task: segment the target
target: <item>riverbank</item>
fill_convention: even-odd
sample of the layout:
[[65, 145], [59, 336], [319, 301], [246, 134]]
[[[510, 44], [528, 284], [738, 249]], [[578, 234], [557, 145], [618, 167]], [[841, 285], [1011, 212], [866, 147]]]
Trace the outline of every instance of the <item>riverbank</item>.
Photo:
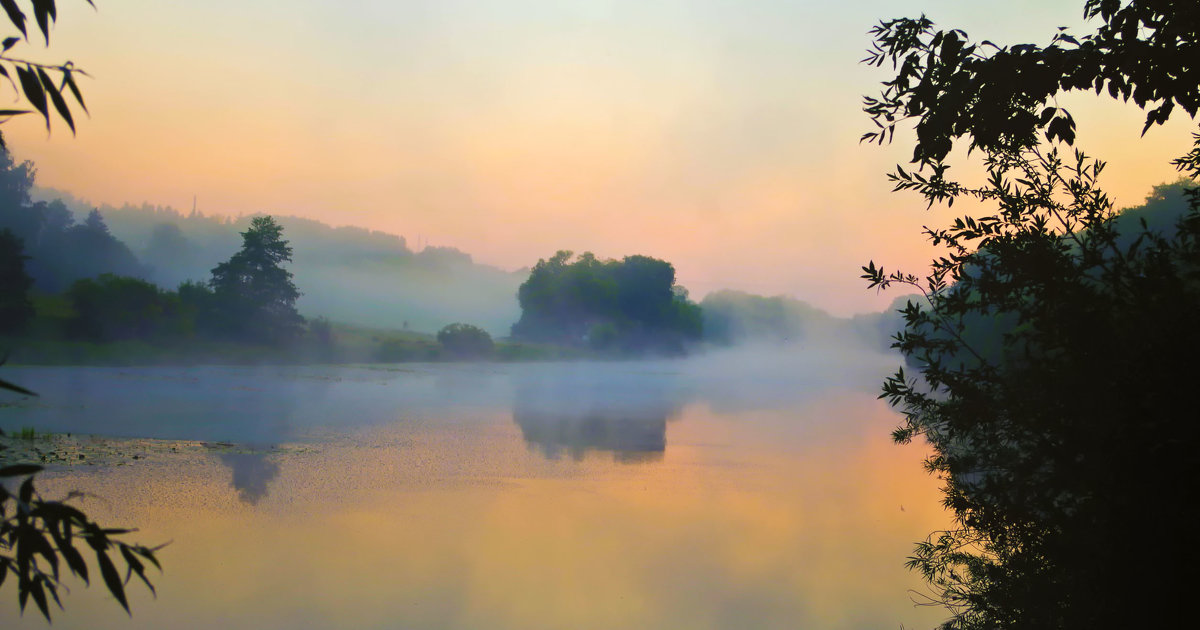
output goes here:
[[[0, 337], [0, 352], [7, 353], [9, 365], [47, 366], [53, 365], [106, 366], [251, 365], [370, 364], [459, 361], [465, 360], [446, 352], [434, 335], [408, 331], [376, 329], [333, 323], [328, 337], [323, 339], [307, 335], [287, 345], [274, 346], [210, 340], [197, 337], [169, 338], [158, 340], [124, 340], [97, 342], [66, 339], [53, 335], [34, 333], [19, 337]], [[490, 355], [469, 359], [489, 361], [536, 361], [593, 358], [594, 353], [570, 347], [499, 340]]]

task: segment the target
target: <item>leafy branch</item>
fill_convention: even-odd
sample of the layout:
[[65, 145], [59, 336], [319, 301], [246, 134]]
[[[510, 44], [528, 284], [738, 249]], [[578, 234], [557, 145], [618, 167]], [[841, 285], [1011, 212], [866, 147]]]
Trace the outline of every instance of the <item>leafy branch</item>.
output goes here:
[[[90, 76], [71, 61], [55, 64], [39, 62], [11, 55], [10, 51], [23, 42], [29, 43], [28, 15], [15, 0], [0, 0], [0, 5], [12, 25], [21, 35], [6, 37], [0, 45], [0, 76], [7, 80], [18, 103], [23, 101], [33, 109], [20, 106], [0, 109], [0, 124], [16, 116], [37, 112], [43, 117], [48, 131], [51, 127], [52, 112], [56, 113], [75, 134], [75, 116], [66, 95], [72, 98], [76, 106], [86, 114], [88, 110], [75, 76]], [[45, 45], [49, 45], [51, 27], [57, 20], [56, 0], [29, 0], [33, 17], [44, 39]], [[94, 8], [93, 0], [84, 0]]]
[[1195, 66], [1186, 62], [1200, 57], [1200, 6], [1192, 0], [1154, 0], [1148, 1], [1088, 0], [1084, 4], [1083, 18], [1102, 22], [1095, 32], [1076, 39], [1061, 26], [1046, 45], [1024, 44], [1000, 46], [986, 40], [974, 44], [961, 29], [937, 30], [927, 17], [884, 20], [869, 31], [874, 41], [863, 62], [874, 67], [890, 66], [894, 73], [876, 96], [864, 97], [863, 107], [875, 128], [860, 138], [860, 142], [891, 143], [898, 124], [915, 119], [916, 140], [911, 161], [921, 171], [932, 167], [928, 201], [953, 201], [952, 184], [945, 179], [947, 157], [956, 141], [969, 140], [969, 150], [1015, 153], [1045, 141], [1074, 144], [1077, 126], [1071, 114], [1056, 103], [1059, 92], [1090, 91], [1133, 103], [1147, 111], [1142, 133], [1166, 122], [1178, 107], [1194, 118], [1200, 110], [1200, 93]]
[[[1148, 521], [1163, 540], [1187, 539], [1195, 533], [1185, 510], [1197, 501], [1195, 483], [1182, 488], [1160, 480], [1186, 478], [1196, 467], [1191, 368], [1200, 339], [1193, 321], [1200, 304], [1200, 188], [1187, 181], [1167, 186], [1183, 199], [1173, 228], [1147, 226], [1153, 199], [1141, 215], [1119, 216], [1098, 182], [1105, 163], [1055, 146], [1075, 141], [1074, 120], [1055, 101], [1058, 92], [1092, 89], [1147, 109], [1144, 133], [1179, 108], [1194, 117], [1200, 107], [1200, 5], [1193, 0], [1086, 0], [1084, 17], [1104, 22], [1093, 35], [1077, 39], [1060, 29], [1047, 46], [973, 44], [961, 30], [937, 31], [926, 17], [881, 22], [865, 63], [895, 70], [879, 96], [863, 99], [875, 128], [860, 141], [891, 142], [898, 124], [915, 121], [914, 167], [897, 166], [889, 176], [895, 191], [917, 192], [931, 205], [966, 198], [990, 209], [923, 232], [942, 251], [925, 277], [885, 270], [872, 262], [862, 270], [870, 288], [913, 286], [926, 298], [902, 309], [906, 326], [892, 339], [916, 374], [900, 369], [883, 383], [882, 394], [904, 417], [892, 437], [901, 444], [921, 435], [932, 446], [924, 467], [943, 482], [943, 502], [955, 524], [919, 543], [907, 566], [921, 573], [932, 594], [924, 599], [951, 614], [943, 629], [1174, 626], [1192, 614], [1186, 606], [1189, 585], [1146, 581], [1144, 576], [1169, 572], [1168, 564], [1193, 565], [1198, 554], [1165, 560], [1126, 534]], [[983, 153], [986, 183], [972, 187], [950, 180], [945, 158], [957, 141]], [[1173, 164], [1192, 178], [1200, 177], [1200, 134], [1193, 134], [1194, 147]], [[1128, 603], [1152, 600], [1162, 604], [1149, 610]]]
[[[50, 601], [62, 609], [59, 591], [65, 588], [61, 580], [68, 573], [88, 583], [92, 575], [83, 553], [90, 552], [106, 588], [128, 613], [127, 586], [134, 575], [154, 594], [154, 586], [146, 574], [147, 564], [162, 570], [155, 553], [163, 546], [153, 547], [127, 543], [117, 537], [136, 530], [101, 527], [68, 502], [81, 494], [72, 493], [62, 501], [46, 500], [35, 489], [32, 476], [43, 469], [40, 465], [22, 464], [0, 468], [0, 481], [24, 477], [16, 493], [0, 483], [0, 588], [11, 573], [17, 582], [19, 606], [23, 612], [30, 597], [47, 621], [51, 620]], [[118, 564], [124, 564], [124, 578], [118, 570]]]

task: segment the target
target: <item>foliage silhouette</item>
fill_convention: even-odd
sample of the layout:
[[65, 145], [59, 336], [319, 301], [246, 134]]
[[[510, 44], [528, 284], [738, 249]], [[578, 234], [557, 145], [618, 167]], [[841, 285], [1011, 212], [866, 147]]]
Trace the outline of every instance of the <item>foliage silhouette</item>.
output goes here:
[[[20, 464], [0, 468], [0, 481], [24, 478], [16, 493], [0, 483], [0, 587], [10, 573], [16, 581], [19, 605], [23, 611], [30, 597], [48, 622], [51, 618], [50, 601], [62, 608], [59, 592], [64, 574], [68, 573], [88, 583], [92, 573], [78, 546], [91, 550], [105, 587], [125, 610], [130, 612], [125, 588], [135, 574], [152, 593], [155, 589], [146, 574], [147, 563], [161, 569], [155, 553], [162, 547], [151, 548], [124, 542], [117, 537], [134, 530], [101, 527], [68, 502], [82, 495], [74, 492], [62, 501], [46, 500], [36, 491], [32, 476], [43, 469], [38, 465]], [[119, 564], [124, 564], [125, 572], [123, 579], [118, 569]]]
[[[78, 107], [86, 113], [87, 108], [76, 80], [77, 75], [88, 76], [86, 72], [78, 68], [70, 60], [60, 64], [48, 64], [13, 56], [12, 51], [23, 41], [29, 43], [28, 13], [17, 0], [0, 0], [8, 20], [20, 35], [6, 37], [0, 44], [0, 76], [6, 78], [19, 99], [23, 99], [32, 109], [8, 108], [0, 110], [0, 125], [13, 117], [36, 112], [42, 116], [49, 131], [53, 111], [75, 132], [75, 116], [65, 95], [68, 91]], [[30, 8], [47, 47], [51, 27], [57, 19], [56, 0], [29, 0]], [[93, 0], [84, 0], [94, 8]], [[0, 135], [0, 147], [4, 140]]]
[[453, 323], [442, 328], [437, 334], [437, 340], [448, 356], [456, 358], [477, 358], [489, 356], [493, 352], [494, 344], [490, 335], [482, 329], [472, 325], [460, 323]]
[[145, 339], [157, 337], [188, 335], [194, 328], [194, 310], [184, 307], [177, 293], [166, 291], [144, 280], [102, 273], [98, 278], [77, 280], [66, 293], [76, 315], [69, 325], [74, 336], [94, 341], [109, 341], [121, 339]]
[[243, 245], [241, 250], [212, 270], [211, 286], [218, 309], [209, 315], [220, 319], [221, 328], [239, 339], [267, 343], [281, 343], [293, 339], [301, 333], [304, 320], [297, 312], [295, 304], [300, 295], [292, 280], [292, 274], [281, 265], [292, 260], [292, 249], [282, 237], [282, 228], [268, 215], [253, 218], [248, 230], [242, 233]]
[[1167, 121], [1177, 106], [1194, 118], [1200, 106], [1200, 71], [1193, 60], [1200, 58], [1200, 6], [1192, 0], [1145, 0], [1123, 3], [1118, 0], [1085, 0], [1083, 18], [1103, 21], [1095, 32], [1077, 39], [1061, 27], [1045, 47], [1029, 44], [1002, 47], [986, 40], [973, 44], [963, 30], [935, 31], [933, 23], [923, 16], [884, 21], [870, 31], [875, 41], [864, 62], [878, 67], [890, 62], [897, 75], [884, 83], [879, 97], [865, 97], [863, 106], [877, 129], [862, 136], [862, 140], [883, 143], [892, 139], [899, 122], [916, 118], [913, 162], [919, 166], [916, 175], [900, 169], [892, 176], [899, 189], [917, 189], [931, 202], [950, 202], [968, 191], [945, 177], [949, 167], [945, 160], [957, 139], [969, 138], [971, 148], [991, 153], [1012, 154], [1037, 143], [1039, 131], [1050, 141], [1060, 140], [1070, 144], [1075, 140], [1075, 121], [1053, 98], [1061, 92], [1092, 89], [1149, 109], [1142, 132]]
[[[126, 543], [116, 538], [133, 530], [102, 528], [68, 502], [80, 495], [73, 493], [62, 501], [45, 500], [34, 487], [33, 475], [43, 469], [39, 465], [19, 464], [0, 468], [0, 587], [11, 573], [17, 582], [18, 600], [22, 612], [31, 596], [46, 621], [51, 620], [49, 600], [63, 608], [58, 594], [61, 584], [60, 558], [69, 573], [89, 583], [89, 567], [76, 545], [84, 542], [92, 551], [106, 588], [128, 613], [129, 609], [125, 588], [134, 574], [154, 593], [154, 589], [145, 572], [147, 562], [161, 569], [155, 553], [159, 549]], [[17, 0], [0, 0], [8, 20], [22, 37], [6, 37], [0, 44], [0, 76], [6, 78], [19, 99], [26, 101], [34, 109], [0, 108], [0, 125], [15, 116], [38, 112], [50, 130], [52, 110], [75, 132], [75, 115], [64, 95], [68, 90], [79, 108], [88, 112], [75, 75], [88, 76], [71, 62], [47, 64], [16, 57], [10, 52], [29, 36], [28, 15]], [[27, 162], [19, 167], [13, 178], [12, 162], [0, 133], [0, 210], [15, 210], [18, 217], [35, 219], [33, 225], [40, 233], [48, 227], [64, 233], [74, 220], [64, 208], [35, 204], [31, 211], [23, 212], [33, 180], [33, 167]], [[48, 47], [50, 27], [57, 19], [56, 0], [29, 0], [32, 15]], [[97, 240], [111, 249], [112, 238], [98, 213], [94, 213], [78, 231], [85, 240]], [[8, 230], [3, 230], [1, 246], [6, 256], [22, 256]], [[0, 389], [27, 395], [37, 394], [0, 378]], [[24, 477], [15, 495], [3, 482]], [[127, 570], [123, 580], [116, 567], [122, 562]]]
[[[971, 45], [963, 31], [935, 31], [926, 18], [886, 21], [876, 28], [870, 64], [892, 63], [897, 74], [865, 108], [879, 129], [863, 139], [889, 141], [900, 119], [916, 118], [915, 171], [899, 168], [890, 176], [898, 190], [917, 191], [931, 204], [969, 198], [996, 208], [991, 214], [961, 217], [945, 228], [925, 230], [933, 244], [946, 249], [925, 277], [867, 265], [863, 276], [872, 288], [907, 285], [922, 291], [924, 302], [910, 301], [903, 310], [907, 326], [894, 340], [920, 377], [899, 371], [885, 382], [882, 397], [901, 410], [905, 421], [893, 435], [899, 443], [923, 436], [933, 448], [925, 467], [944, 481], [944, 503], [954, 516], [954, 527], [919, 544], [909, 563], [931, 586], [931, 602], [948, 608], [947, 628], [1071, 628], [1167, 626], [1189, 617], [1190, 582], [1165, 579], [1176, 566], [1191, 567], [1200, 557], [1194, 549], [1191, 507], [1200, 496], [1195, 479], [1200, 428], [1194, 421], [1191, 370], [1200, 341], [1193, 317], [1200, 304], [1200, 195], [1190, 186], [1186, 206], [1171, 229], [1157, 232], [1121, 219], [1097, 184], [1104, 165], [1078, 151], [1065, 156], [1053, 142], [1075, 140], [1070, 115], [1046, 101], [1061, 91], [1094, 87], [1150, 107], [1145, 128], [1165, 121], [1177, 104], [1194, 117], [1200, 93], [1194, 60], [1200, 57], [1200, 4], [1163, 0], [1127, 3], [1088, 0], [1084, 17], [1104, 20], [1096, 33], [1077, 40], [1061, 29], [1048, 47]], [[971, 188], [946, 179], [946, 155], [959, 137], [984, 154], [986, 184]], [[1200, 134], [1196, 150], [1174, 163], [1193, 178], [1200, 174]], [[1142, 530], [1173, 546], [1170, 556], [1148, 547]]]
[[28, 294], [33, 282], [32, 278], [25, 272], [25, 262], [29, 257], [24, 254], [23, 242], [8, 229], [0, 229], [0, 334], [9, 334], [22, 332], [35, 313]]
[[[297, 287], [303, 294], [301, 311], [319, 312], [338, 322], [388, 329], [400, 322], [408, 321], [412, 330], [435, 332], [448, 322], [469, 321], [495, 334], [507, 330], [520, 314], [516, 298], [517, 288], [529, 271], [508, 271], [474, 262], [467, 253], [447, 248], [428, 247], [414, 252], [402, 236], [348, 226], [334, 227], [311, 219], [275, 215], [295, 253], [289, 268], [294, 274]], [[209, 278], [212, 267], [237, 250], [253, 217], [231, 218], [144, 204], [99, 207], [112, 233], [130, 246], [150, 270], [147, 278], [164, 287], [176, 287], [184, 281]], [[64, 193], [57, 192], [67, 207], [79, 215], [92, 207]]]
[[0, 146], [0, 228], [9, 229], [23, 241], [30, 259], [26, 268], [39, 291], [52, 293], [64, 290], [77, 280], [107, 273], [138, 277], [144, 277], [148, 271], [124, 243], [111, 234], [105, 220], [97, 210], [91, 210], [83, 222], [76, 223], [74, 215], [61, 201], [33, 202], [30, 196], [37, 170], [31, 161], [16, 163], [6, 148]]
[[571, 261], [572, 252], [563, 250], [548, 259], [539, 260], [518, 290], [518, 300], [522, 309], [521, 319], [512, 327], [513, 337], [524, 340], [552, 342], [573, 346], [589, 345], [595, 349], [627, 352], [656, 351], [674, 353], [683, 352], [686, 344], [698, 340], [702, 331], [701, 309], [688, 299], [686, 290], [675, 284], [675, 270], [669, 262], [644, 256], [628, 256], [621, 260], [600, 260], [588, 251]]

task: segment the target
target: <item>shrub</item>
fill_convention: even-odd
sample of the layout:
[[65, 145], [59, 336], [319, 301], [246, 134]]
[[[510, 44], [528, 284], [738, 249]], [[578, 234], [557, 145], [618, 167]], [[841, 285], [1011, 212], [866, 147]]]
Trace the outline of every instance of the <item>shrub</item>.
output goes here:
[[453, 358], [474, 358], [490, 356], [493, 352], [494, 344], [490, 335], [482, 329], [473, 325], [458, 323], [453, 323], [442, 328], [437, 335], [437, 339], [447, 356]]

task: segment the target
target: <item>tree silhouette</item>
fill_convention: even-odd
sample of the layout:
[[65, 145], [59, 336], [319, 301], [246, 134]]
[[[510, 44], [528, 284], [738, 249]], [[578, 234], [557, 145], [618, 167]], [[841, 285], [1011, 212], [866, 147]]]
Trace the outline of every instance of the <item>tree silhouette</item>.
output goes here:
[[484, 330], [474, 325], [459, 323], [453, 323], [442, 328], [437, 334], [437, 340], [449, 357], [458, 358], [475, 358], [486, 357], [492, 353], [494, 346], [491, 336]]
[[[51, 618], [49, 605], [51, 600], [61, 608], [59, 589], [64, 588], [62, 578], [67, 572], [89, 583], [92, 574], [81, 550], [92, 554], [106, 588], [128, 613], [129, 607], [125, 592], [130, 579], [135, 575], [153, 592], [154, 588], [145, 571], [147, 563], [160, 568], [155, 553], [158, 549], [123, 542], [118, 537], [133, 530], [102, 528], [69, 502], [79, 494], [74, 493], [61, 501], [43, 499], [34, 486], [33, 475], [42, 470], [41, 466], [24, 464], [0, 467], [0, 480], [23, 479], [15, 493], [0, 483], [0, 585], [11, 572], [17, 584], [19, 605], [23, 611], [30, 597], [48, 622]], [[123, 563], [127, 569], [123, 578], [118, 570], [117, 563]]]
[[77, 280], [64, 294], [76, 315], [68, 321], [68, 332], [74, 336], [100, 342], [124, 339], [147, 339], [176, 336], [191, 330], [190, 312], [185, 315], [178, 294], [160, 289], [156, 285], [140, 279], [101, 273], [99, 277]]
[[292, 249], [282, 237], [282, 228], [268, 215], [253, 218], [248, 230], [242, 233], [243, 245], [241, 250], [213, 269], [211, 284], [224, 328], [242, 339], [270, 343], [279, 343], [292, 339], [301, 332], [304, 321], [295, 308], [295, 303], [300, 294], [292, 281], [292, 274], [281, 265], [292, 260]]
[[573, 252], [562, 250], [549, 259], [539, 260], [524, 283], [518, 288], [518, 300], [522, 310], [521, 318], [512, 328], [513, 337], [581, 346], [585, 344], [599, 350], [682, 352], [686, 344], [700, 339], [702, 324], [699, 307], [688, 299], [686, 290], [675, 284], [675, 267], [665, 261], [641, 255], [628, 256], [621, 260], [600, 260], [588, 251], [572, 260]]
[[33, 282], [25, 270], [25, 261], [29, 258], [24, 254], [22, 241], [7, 229], [1, 229], [0, 234], [0, 334], [21, 333], [34, 314], [34, 310], [28, 294]]
[[[944, 481], [944, 503], [954, 516], [954, 526], [919, 544], [910, 562], [931, 586], [931, 599], [952, 612], [946, 628], [1043, 628], [1170, 627], [1190, 617], [1191, 580], [1164, 577], [1197, 561], [1191, 507], [1199, 498], [1192, 366], [1200, 339], [1193, 317], [1200, 305], [1200, 195], [1191, 187], [1189, 203], [1170, 230], [1135, 229], [1121, 219], [1097, 183], [1104, 164], [1077, 152], [1065, 156], [1055, 142], [1074, 142], [1074, 124], [1052, 100], [1060, 91], [1088, 88], [1133, 100], [1148, 111], [1146, 126], [1165, 121], [1176, 104], [1194, 116], [1199, 98], [1200, 5], [1193, 2], [1088, 0], [1084, 15], [1104, 22], [1095, 33], [1077, 40], [1061, 29], [1046, 47], [973, 44], [961, 30], [936, 31], [925, 17], [882, 22], [868, 63], [891, 62], [898, 73], [865, 108], [880, 128], [863, 139], [889, 142], [900, 119], [915, 119], [914, 167], [891, 174], [897, 190], [917, 191], [932, 204], [970, 197], [995, 211], [959, 218], [946, 228], [925, 230], [934, 245], [946, 248], [926, 276], [885, 270], [872, 262], [862, 269], [871, 287], [913, 286], [926, 298], [903, 308], [907, 328], [894, 339], [919, 376], [900, 371], [884, 383], [883, 396], [905, 416], [894, 436], [900, 443], [922, 436], [934, 448], [925, 466]], [[949, 180], [944, 159], [958, 138], [983, 152], [988, 178], [983, 186], [968, 187]], [[1196, 150], [1174, 163], [1193, 178], [1200, 175], [1200, 134]], [[1142, 532], [1172, 548], [1162, 552]]]
[[1030, 44], [999, 46], [986, 40], [973, 44], [963, 30], [936, 31], [928, 18], [888, 20], [871, 30], [875, 41], [865, 62], [879, 67], [889, 62], [898, 74], [884, 83], [880, 96], [864, 98], [864, 107], [877, 129], [862, 136], [863, 141], [890, 142], [900, 121], [915, 119], [916, 138], [912, 162], [929, 175], [914, 177], [900, 170], [895, 174], [897, 183], [919, 190], [931, 201], [951, 201], [965, 190], [945, 176], [949, 168], [945, 160], [956, 140], [968, 138], [971, 148], [1008, 155], [1037, 144], [1040, 132], [1049, 141], [1061, 140], [1071, 145], [1075, 138], [1075, 120], [1053, 97], [1066, 91], [1093, 90], [1149, 109], [1142, 132], [1167, 121], [1178, 106], [1194, 118], [1200, 106], [1200, 69], [1194, 61], [1200, 58], [1200, 5], [1192, 0], [1142, 0], [1124, 3], [1119, 0], [1085, 0], [1083, 17], [1103, 21], [1095, 32], [1077, 39], [1061, 27], [1046, 46]]

